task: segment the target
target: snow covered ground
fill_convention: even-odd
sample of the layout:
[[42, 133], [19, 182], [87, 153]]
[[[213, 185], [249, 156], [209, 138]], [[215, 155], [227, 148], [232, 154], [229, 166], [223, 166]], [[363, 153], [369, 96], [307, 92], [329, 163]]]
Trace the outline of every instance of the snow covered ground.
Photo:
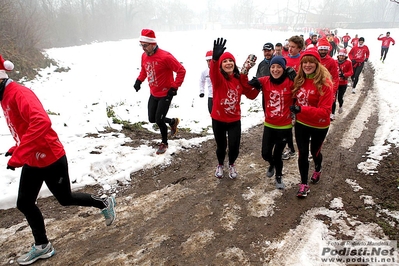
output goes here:
[[[161, 48], [170, 52], [184, 65], [187, 71], [186, 78], [172, 104], [168, 116], [181, 118], [181, 127], [190, 128], [192, 132], [201, 132], [205, 129], [209, 128], [209, 136], [190, 140], [178, 139], [169, 141], [169, 148], [165, 155], [157, 156], [151, 145], [144, 145], [137, 149], [120, 145], [127, 140], [123, 134], [100, 134], [101, 138], [82, 138], [89, 133], [97, 133], [109, 125], [119, 130], [119, 125], [112, 124], [112, 119], [107, 117], [106, 108], [112, 107], [118, 118], [132, 122], [147, 122], [147, 102], [149, 94], [147, 82], [142, 83], [142, 88], [138, 93], [132, 88], [139, 72], [142, 50], [135, 39], [101, 43], [74, 47], [51, 49], [46, 51], [49, 56], [57, 60], [61, 66], [72, 68], [69, 72], [57, 73], [52, 68], [41, 71], [41, 77], [25, 85], [33, 90], [41, 100], [46, 110], [58, 115], [50, 115], [54, 127], [66, 149], [73, 189], [77, 189], [86, 185], [99, 184], [106, 190], [112, 187], [117, 181], [130, 182], [130, 174], [143, 168], [150, 168], [160, 164], [168, 164], [172, 153], [179, 152], [182, 146], [196, 145], [212, 137], [211, 122], [207, 108], [207, 98], [198, 98], [199, 92], [198, 82], [201, 71], [206, 67], [205, 52], [212, 49], [214, 39], [220, 36], [227, 39], [227, 48], [236, 58], [239, 67], [249, 53], [258, 55], [258, 63], [263, 57], [262, 47], [265, 42], [281, 42], [295, 34], [305, 34], [301, 32], [267, 32], [259, 30], [225, 30], [220, 31], [168, 32], [156, 32], [158, 43]], [[386, 29], [338, 30], [338, 36], [348, 32], [352, 37], [356, 34], [365, 38], [365, 43], [371, 51], [370, 61], [376, 70], [375, 81], [377, 90], [375, 92], [376, 101], [370, 101], [362, 116], [363, 120], [354, 125], [350, 135], [340, 145], [349, 149], [354, 140], [364, 129], [364, 122], [372, 112], [378, 110], [380, 124], [368, 157], [357, 167], [366, 174], [372, 174], [381, 159], [391, 145], [398, 145], [399, 121], [395, 114], [399, 113], [399, 75], [397, 75], [399, 52], [397, 46], [391, 46], [385, 64], [379, 62], [381, 42], [376, 39], [380, 33], [385, 35]], [[283, 241], [278, 243], [270, 243], [270, 247], [285, 250], [285, 254], [277, 252], [275, 259], [287, 265], [296, 265], [299, 256], [309, 265], [313, 265], [312, 259], [319, 254], [319, 250], [308, 246], [325, 246], [326, 241], [335, 239], [324, 224], [313, 218], [317, 213], [327, 215], [344, 227], [343, 218], [356, 221], [356, 217], [349, 217], [342, 209], [342, 203], [339, 198], [330, 203], [334, 206], [330, 209], [320, 208], [314, 209], [304, 214], [301, 224], [285, 236]], [[20, 170], [12, 171], [6, 169], [8, 157], [0, 156], [0, 208], [5, 209], [15, 206]], [[244, 131], [264, 121], [262, 113], [247, 111], [261, 106], [260, 97], [253, 102], [243, 98], [242, 108], [243, 112], [242, 127]], [[14, 143], [3, 118], [0, 122], [0, 152], [5, 153]], [[356, 232], [347, 233], [357, 239], [377, 239], [373, 233], [377, 227], [375, 224], [361, 224]], [[296, 238], [298, 234], [306, 235], [306, 246], [298, 246]], [[355, 102], [356, 97], [347, 93], [345, 106], [348, 107]], [[44, 197], [51, 195], [44, 185], [39, 196]], [[399, 39], [399, 29], [390, 29], [392, 37]], [[101, 154], [90, 154], [101, 146]], [[255, 75], [256, 66], [250, 71], [250, 75]], [[153, 131], [152, 124], [147, 124], [148, 129]], [[286, 256], [287, 250], [291, 252], [292, 256]], [[160, 138], [148, 141], [160, 142]], [[310, 232], [308, 228], [318, 228]], [[389, 145], [384, 145], [386, 139]]]

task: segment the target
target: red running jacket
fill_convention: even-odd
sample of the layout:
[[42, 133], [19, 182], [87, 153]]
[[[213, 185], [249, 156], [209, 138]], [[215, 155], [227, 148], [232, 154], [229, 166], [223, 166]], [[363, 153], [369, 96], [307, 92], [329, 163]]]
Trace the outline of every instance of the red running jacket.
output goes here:
[[36, 95], [29, 89], [13, 81], [5, 86], [3, 97], [1, 101], [1, 106], [3, 110], [7, 124], [13, 137], [17, 145], [11, 148], [7, 151], [13, 155], [10, 159], [8, 165], [16, 168], [21, 167], [25, 164], [32, 167], [45, 167], [50, 165], [65, 155], [65, 150], [59, 139], [57, 134], [51, 127], [51, 122], [49, 117]]

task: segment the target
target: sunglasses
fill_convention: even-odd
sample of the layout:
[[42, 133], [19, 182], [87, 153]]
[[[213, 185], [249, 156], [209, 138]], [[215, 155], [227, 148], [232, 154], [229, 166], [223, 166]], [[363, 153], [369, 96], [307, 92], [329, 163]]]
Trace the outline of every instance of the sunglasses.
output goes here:
[[143, 44], [144, 43], [139, 43], [139, 46], [143, 47], [141, 48], [146, 48], [150, 45], [152, 44], [145, 43]]

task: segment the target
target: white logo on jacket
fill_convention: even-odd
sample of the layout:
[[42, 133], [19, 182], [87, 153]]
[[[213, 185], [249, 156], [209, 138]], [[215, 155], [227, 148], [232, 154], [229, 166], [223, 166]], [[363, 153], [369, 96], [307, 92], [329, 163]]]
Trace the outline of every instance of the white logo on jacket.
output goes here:
[[239, 101], [238, 93], [238, 89], [230, 89], [228, 88], [227, 94], [227, 98], [222, 99], [221, 102], [221, 106], [223, 106], [226, 114], [237, 114], [237, 110], [236, 106]]

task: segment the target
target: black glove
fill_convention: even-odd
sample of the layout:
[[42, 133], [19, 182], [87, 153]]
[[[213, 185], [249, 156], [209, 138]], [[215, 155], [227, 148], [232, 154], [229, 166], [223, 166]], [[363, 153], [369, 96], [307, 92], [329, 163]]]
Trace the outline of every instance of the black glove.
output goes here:
[[290, 106], [290, 111], [295, 114], [297, 114], [301, 112], [301, 107], [297, 105], [294, 105]]
[[15, 171], [15, 167], [13, 167], [9, 165], [7, 165], [7, 169], [9, 169], [13, 171]]
[[200, 93], [199, 96], [201, 98], [205, 97], [204, 96], [204, 93]]
[[263, 90], [262, 89], [262, 86], [258, 79], [259, 78], [254, 77], [249, 81], [248, 82], [249, 86], [250, 85], [259, 91]]
[[351, 60], [351, 61], [353, 65], [356, 64], [356, 60]]
[[12, 156], [12, 153], [11, 153], [7, 151], [5, 154], [5, 157]]
[[286, 73], [286, 74], [290, 80], [294, 81], [294, 80], [296, 76], [296, 74], [295, 70], [291, 67], [287, 67], [285, 71]]
[[168, 94], [167, 94], [171, 99], [172, 97], [177, 95], [177, 89], [175, 88], [171, 88], [168, 90]]
[[366, 58], [365, 57], [364, 62], [367, 62], [368, 60], [368, 58]]
[[136, 92], [138, 92], [141, 88], [141, 84], [142, 82], [140, 80], [136, 79], [136, 81], [133, 87], [135, 88]]
[[341, 71], [339, 74], [339, 77], [344, 79], [345, 77], [343, 73]]
[[217, 38], [217, 40], [214, 40], [213, 52], [212, 59], [215, 60], [219, 60], [220, 57], [224, 52], [226, 48], [225, 45], [227, 40], [226, 40], [222, 38]]

